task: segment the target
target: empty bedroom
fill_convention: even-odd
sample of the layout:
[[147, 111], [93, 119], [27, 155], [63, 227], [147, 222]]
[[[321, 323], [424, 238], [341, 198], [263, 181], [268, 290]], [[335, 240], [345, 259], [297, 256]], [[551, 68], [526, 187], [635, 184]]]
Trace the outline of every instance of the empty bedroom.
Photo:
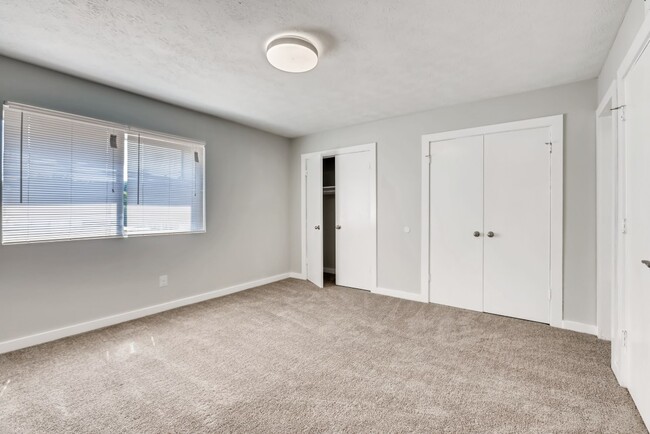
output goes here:
[[650, 1], [642, 0], [426, 0], [326, 1], [304, 0], [0, 0], [0, 192], [0, 433], [360, 433], [648, 433], [650, 412], [650, 48]]

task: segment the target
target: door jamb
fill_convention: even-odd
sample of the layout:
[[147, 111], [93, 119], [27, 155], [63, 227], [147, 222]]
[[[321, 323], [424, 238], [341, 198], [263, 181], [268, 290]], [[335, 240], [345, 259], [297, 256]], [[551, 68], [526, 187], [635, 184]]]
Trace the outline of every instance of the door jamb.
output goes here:
[[[611, 199], [614, 210], [612, 225], [608, 232], [612, 237], [612, 244], [604, 247], [600, 239], [596, 238], [597, 252], [604, 250], [610, 253], [612, 260], [609, 265], [611, 272], [611, 291], [609, 299], [604, 299], [600, 289], [604, 283], [599, 280], [597, 275], [597, 313], [596, 318], [597, 334], [600, 339], [611, 340], [616, 334], [612, 327], [617, 321], [617, 313], [613, 309], [613, 299], [617, 296], [618, 278], [617, 265], [619, 261], [618, 255], [619, 233], [617, 229], [619, 225], [618, 194], [619, 187], [618, 182], [619, 162], [618, 157], [617, 116], [616, 109], [617, 105], [616, 82], [614, 80], [601, 100], [595, 113], [596, 117], [596, 137], [597, 155], [601, 147], [606, 145], [605, 138], [601, 136], [600, 127], [602, 122], [610, 116], [612, 138], [609, 138], [612, 153], [611, 157], [614, 164], [613, 177], [609, 181], [613, 182]], [[601, 314], [603, 305], [608, 306], [610, 311], [610, 321], [608, 326]], [[601, 174], [597, 171], [597, 186], [600, 182]], [[601, 194], [597, 190], [597, 204]], [[597, 229], [598, 227], [598, 215], [597, 217]]]
[[375, 291], [377, 287], [377, 195], [376, 149], [376, 142], [366, 144], [337, 148], [304, 154], [301, 155], [301, 257], [302, 259], [301, 272], [305, 279], [307, 275], [307, 253], [306, 240], [307, 236], [306, 209], [306, 158], [319, 156], [321, 159], [338, 155], [362, 152], [371, 152], [371, 177], [372, 179], [370, 196], [371, 202], [371, 219], [372, 231], [374, 235], [372, 248], [374, 260], [372, 261], [371, 280], [371, 291]]
[[550, 140], [552, 144], [551, 161], [551, 204], [550, 229], [551, 233], [550, 264], [550, 292], [549, 321], [551, 326], [562, 328], [563, 314], [563, 169], [564, 115], [552, 116], [459, 130], [423, 135], [422, 140], [421, 231], [421, 287], [420, 294], [423, 299], [430, 300], [430, 292], [429, 288], [430, 276], [429, 261], [430, 255], [429, 234], [430, 208], [430, 143], [435, 142], [465, 137], [512, 131], [548, 127], [550, 131]]
[[[646, 14], [646, 18], [631, 44], [617, 71], [616, 82], [618, 124], [619, 176], [619, 201], [621, 221], [624, 225], [627, 209], [626, 196], [626, 162], [625, 111], [626, 100], [625, 93], [625, 79], [645, 50], [650, 49], [650, 15]], [[629, 387], [629, 360], [627, 348], [627, 336], [629, 332], [628, 303], [629, 292], [626, 286], [625, 279], [626, 258], [625, 253], [625, 237], [620, 237], [622, 253], [622, 270], [618, 278], [619, 314], [618, 322], [619, 328], [624, 335], [620, 361], [621, 365], [616, 375], [620, 385], [624, 387]], [[624, 226], [620, 230], [624, 232]]]

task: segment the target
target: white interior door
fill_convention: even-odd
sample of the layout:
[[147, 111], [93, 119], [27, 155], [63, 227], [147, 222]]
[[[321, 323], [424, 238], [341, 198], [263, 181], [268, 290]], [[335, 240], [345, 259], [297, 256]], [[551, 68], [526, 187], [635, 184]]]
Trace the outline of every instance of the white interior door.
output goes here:
[[375, 238], [372, 214], [373, 174], [373, 153], [367, 151], [336, 155], [335, 181], [336, 187], [335, 201], [336, 205], [336, 285], [369, 290], [373, 289], [372, 284], [373, 264], [375, 260], [374, 247]]
[[484, 311], [538, 322], [549, 323], [550, 315], [550, 165], [549, 128], [532, 129], [484, 135], [484, 228], [486, 235], [484, 242]]
[[323, 233], [322, 229], [323, 211], [322, 161], [321, 154], [310, 154], [305, 158], [306, 184], [306, 227], [307, 279], [321, 288], [323, 287]]
[[483, 309], [483, 136], [475, 136], [430, 143], [430, 270], [429, 297], [431, 302], [479, 311]]
[[628, 345], [629, 363], [629, 375], [628, 388], [646, 424], [650, 425], [650, 267], [640, 261], [650, 260], [650, 99], [650, 49], [646, 49], [625, 80], [625, 134], [627, 169], [627, 196], [626, 273]]

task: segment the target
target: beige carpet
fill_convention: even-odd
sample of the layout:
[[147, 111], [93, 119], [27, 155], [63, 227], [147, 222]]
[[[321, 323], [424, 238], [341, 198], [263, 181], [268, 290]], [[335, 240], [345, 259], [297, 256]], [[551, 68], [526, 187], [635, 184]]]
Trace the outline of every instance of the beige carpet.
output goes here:
[[421, 304], [333, 286], [320, 290], [299, 280], [288, 280], [233, 295], [17, 352], [0, 355], [0, 433], [33, 433], [91, 432], [95, 433], [306, 432], [565, 433], [646, 433], [630, 396], [616, 382], [609, 368], [609, 345], [591, 336], [551, 328], [544, 325], [434, 305]]

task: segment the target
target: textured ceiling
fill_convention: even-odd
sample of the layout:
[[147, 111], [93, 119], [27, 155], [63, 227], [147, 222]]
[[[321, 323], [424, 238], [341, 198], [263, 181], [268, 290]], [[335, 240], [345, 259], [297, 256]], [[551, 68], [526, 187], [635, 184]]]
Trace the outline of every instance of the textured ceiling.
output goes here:
[[[0, 53], [5, 55], [291, 137], [344, 126], [459, 103], [535, 89], [597, 77], [630, 0], [212, 0], [3, 0], [0, 15]], [[277, 71], [267, 63], [264, 48], [270, 37], [287, 33], [311, 37], [321, 52], [321, 61], [314, 71], [297, 76]]]

